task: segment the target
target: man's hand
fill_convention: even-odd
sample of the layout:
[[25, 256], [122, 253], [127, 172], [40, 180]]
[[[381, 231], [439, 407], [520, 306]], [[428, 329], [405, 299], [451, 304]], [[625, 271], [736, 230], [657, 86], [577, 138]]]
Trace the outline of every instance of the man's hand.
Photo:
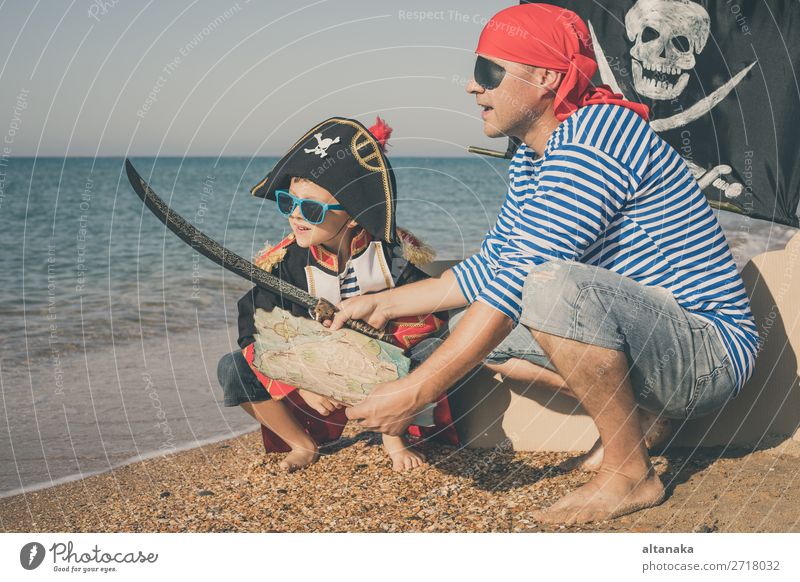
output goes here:
[[382, 329], [391, 318], [384, 306], [384, 298], [385, 292], [359, 296], [344, 300], [339, 306], [329, 327], [334, 331], [343, 327], [348, 320], [359, 320], [363, 321], [376, 329]]
[[321, 415], [326, 416], [344, 406], [343, 404], [328, 398], [302, 389], [298, 389], [299, 394], [307, 404]]
[[395, 436], [401, 435], [412, 421], [413, 417], [426, 404], [433, 402], [452, 385], [471, 369], [482, 362], [486, 355], [504, 339], [513, 328], [513, 321], [495, 308], [476, 302], [468, 309], [463, 318], [442, 345], [410, 374], [398, 380], [377, 386], [361, 404], [346, 409], [348, 418], [361, 421], [361, 426]]
[[399, 436], [403, 435], [417, 413], [425, 403], [418, 400], [418, 390], [408, 382], [407, 377], [377, 386], [364, 401], [359, 404], [347, 408], [346, 412], [348, 419], [360, 421], [360, 426], [369, 430], [375, 430], [391, 436]]

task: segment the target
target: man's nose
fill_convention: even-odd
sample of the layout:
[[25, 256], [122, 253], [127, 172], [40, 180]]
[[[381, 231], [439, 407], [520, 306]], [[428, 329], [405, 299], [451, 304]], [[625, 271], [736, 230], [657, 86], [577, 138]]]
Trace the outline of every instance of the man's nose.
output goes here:
[[470, 79], [470, 80], [467, 84], [465, 89], [468, 94], [481, 94], [485, 92], [484, 87], [477, 83], [474, 79]]
[[290, 214], [291, 217], [298, 218], [303, 218], [300, 206], [300, 204], [295, 204], [294, 208]]

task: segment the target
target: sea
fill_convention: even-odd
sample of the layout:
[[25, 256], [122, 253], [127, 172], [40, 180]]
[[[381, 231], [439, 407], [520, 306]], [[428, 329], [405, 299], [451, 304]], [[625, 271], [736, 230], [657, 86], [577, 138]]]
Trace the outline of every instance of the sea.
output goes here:
[[[254, 430], [258, 425], [239, 408], [225, 408], [215, 373], [218, 359], [236, 348], [236, 302], [251, 285], [200, 255], [172, 234], [145, 208], [128, 183], [122, 158], [9, 158], [0, 170], [0, 395], [0, 498], [115, 469], [125, 464], [194, 447], [203, 447]], [[289, 227], [272, 202], [252, 197], [248, 190], [268, 173], [277, 158], [158, 158], [132, 158], [134, 166], [171, 208], [229, 250], [248, 258], [287, 235]], [[398, 185], [398, 223], [436, 249], [439, 260], [459, 260], [474, 253], [494, 221], [506, 190], [508, 161], [487, 157], [455, 158], [398, 158], [392, 158]], [[781, 248], [797, 230], [721, 211], [719, 218], [740, 268], [756, 254]]]

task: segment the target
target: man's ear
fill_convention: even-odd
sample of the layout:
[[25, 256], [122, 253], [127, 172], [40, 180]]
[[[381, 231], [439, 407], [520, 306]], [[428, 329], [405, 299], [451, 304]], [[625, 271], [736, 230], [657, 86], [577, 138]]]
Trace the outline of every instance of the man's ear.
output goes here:
[[555, 94], [563, 78], [563, 74], [556, 71], [530, 65], [528, 66], [532, 76], [533, 85], [537, 88], [555, 96]]
[[542, 86], [553, 93], [556, 93], [562, 81], [564, 74], [559, 72], [547, 69], [542, 69]]

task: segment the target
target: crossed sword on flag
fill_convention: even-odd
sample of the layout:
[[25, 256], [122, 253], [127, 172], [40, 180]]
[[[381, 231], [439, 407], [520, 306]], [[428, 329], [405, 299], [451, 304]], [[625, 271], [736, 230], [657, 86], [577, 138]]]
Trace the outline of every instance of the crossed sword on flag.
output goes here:
[[[650, 121], [651, 128], [658, 133], [685, 126], [706, 114], [725, 98], [759, 61], [756, 60], [711, 93], [687, 109], [668, 117]], [[707, 170], [690, 159], [684, 158], [695, 176], [701, 189], [713, 185], [722, 191], [729, 198], [737, 198], [743, 191], [743, 185], [738, 183], [729, 183], [721, 176], [731, 172], [732, 168], [727, 165], [719, 165]], [[613, 92], [618, 93], [626, 98], [619, 85], [596, 35], [592, 24], [588, 21], [588, 26], [592, 40], [599, 72], [603, 83], [609, 86]]]

